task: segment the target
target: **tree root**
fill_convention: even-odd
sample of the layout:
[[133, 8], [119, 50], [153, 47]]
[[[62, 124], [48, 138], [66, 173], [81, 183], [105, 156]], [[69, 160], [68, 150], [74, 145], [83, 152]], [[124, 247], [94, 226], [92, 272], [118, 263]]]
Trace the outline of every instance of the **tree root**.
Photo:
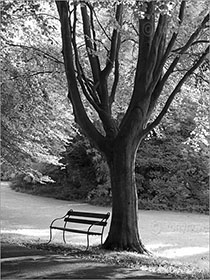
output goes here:
[[128, 244], [124, 245], [119, 243], [116, 244], [114, 241], [114, 243], [110, 242], [105, 242], [102, 246], [102, 248], [106, 250], [117, 251], [121, 251], [136, 252], [140, 254], [152, 255], [152, 253], [145, 248], [143, 244], [141, 244], [141, 242], [138, 244]]

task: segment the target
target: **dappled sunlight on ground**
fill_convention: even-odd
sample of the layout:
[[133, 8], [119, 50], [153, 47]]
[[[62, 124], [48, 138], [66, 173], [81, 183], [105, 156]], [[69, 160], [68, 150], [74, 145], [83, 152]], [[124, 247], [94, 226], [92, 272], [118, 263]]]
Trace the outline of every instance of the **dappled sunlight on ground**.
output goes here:
[[209, 249], [208, 247], [184, 247], [180, 248], [173, 248], [165, 250], [161, 252], [157, 252], [157, 255], [162, 257], [171, 258], [179, 258], [181, 257], [192, 256], [201, 254], [206, 253], [210, 250]]
[[19, 234], [28, 236], [41, 237], [45, 236], [49, 236], [49, 229], [20, 229], [6, 230], [2, 229], [1, 232], [3, 234]]
[[[21, 228], [23, 229], [13, 229], [9, 230], [5, 229], [1, 229], [1, 234], [5, 236], [12, 236], [17, 238], [18, 240], [18, 235], [21, 239], [25, 240], [28, 240], [28, 242], [31, 238], [37, 240], [38, 243], [45, 243], [49, 241], [50, 237], [50, 232], [49, 228], [47, 229]], [[67, 247], [68, 245], [81, 246], [79, 245], [86, 246], [87, 244], [87, 236], [82, 234], [83, 235], [79, 235], [74, 233], [66, 233], [66, 242]], [[62, 231], [58, 231], [54, 230], [53, 233], [53, 238], [51, 242], [51, 244], [58, 244], [63, 245], [65, 244], [63, 240], [63, 235]], [[96, 246], [100, 244], [101, 244], [101, 237], [90, 236], [90, 245], [92, 246]]]
[[146, 245], [146, 248], [153, 254], [158, 257], [160, 257], [168, 259], [175, 261], [181, 262], [181, 264], [187, 264], [191, 263], [194, 267], [198, 267], [209, 270], [209, 251], [208, 242], [204, 243], [201, 244], [203, 245], [192, 246], [188, 243], [183, 243], [183, 239], [182, 241], [182, 245], [179, 240], [179, 242], [169, 243], [163, 243], [159, 242]]
[[146, 246], [147, 248], [147, 249], [151, 250], [160, 249], [158, 248], [172, 247], [175, 245], [173, 244], [169, 244], [160, 243], [156, 244], [151, 244]]

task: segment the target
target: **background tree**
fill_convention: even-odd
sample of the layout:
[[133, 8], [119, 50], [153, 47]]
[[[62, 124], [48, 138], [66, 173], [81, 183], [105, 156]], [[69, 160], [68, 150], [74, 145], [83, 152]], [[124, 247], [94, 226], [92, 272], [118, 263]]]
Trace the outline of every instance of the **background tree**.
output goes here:
[[[25, 177], [28, 173], [35, 179], [39, 181], [44, 176], [38, 171], [43, 171], [44, 165], [57, 165], [60, 156], [60, 152], [64, 149], [64, 145], [69, 141], [70, 135], [74, 128], [71, 112], [66, 96], [65, 81], [63, 66], [62, 56], [58, 47], [60, 42], [56, 38], [56, 30], [55, 26], [58, 21], [51, 12], [51, 7], [49, 3], [39, 3], [35, 1], [30, 1], [26, 3], [21, 1], [1, 1], [1, 56], [1, 135], [2, 161], [1, 172], [4, 179], [8, 179], [13, 174], [22, 173]], [[49, 32], [54, 29], [53, 35]]]
[[[182, 0], [180, 4], [164, 1], [139, 1], [134, 4], [132, 0], [125, 9], [131, 8], [135, 19], [138, 41], [138, 57], [135, 71], [134, 84], [129, 105], [119, 126], [114, 119], [112, 113], [112, 105], [114, 101], [119, 77], [119, 54], [123, 36], [122, 32], [125, 14], [124, 3], [119, 1], [115, 4], [108, 4], [108, 14], [112, 8], [114, 15], [111, 35], [101, 23], [98, 14], [106, 8], [99, 9], [97, 3], [93, 1], [56, 1], [57, 8], [60, 16], [64, 60], [69, 92], [68, 96], [72, 103], [76, 122], [80, 125], [84, 132], [100, 151], [105, 155], [110, 171], [113, 201], [112, 206], [112, 219], [109, 234], [104, 244], [104, 248], [132, 249], [143, 253], [145, 249], [141, 242], [138, 230], [136, 185], [134, 173], [136, 152], [141, 141], [162, 119], [174, 98], [188, 78], [204, 61], [209, 51], [209, 47], [205, 47], [202, 39], [200, 55], [180, 74], [178, 82], [169, 94], [168, 98], [158, 116], [149, 124], [149, 120], [166, 83], [175, 70], [184, 60], [187, 51], [195, 44], [199, 44], [198, 39], [207, 27], [209, 16], [204, 16], [198, 26], [186, 38], [179, 48], [174, 50], [175, 44], [179, 38], [178, 34], [183, 22], [186, 2]], [[104, 132], [100, 133], [91, 121], [86, 112], [81, 97], [81, 92], [96, 111], [102, 123]], [[81, 38], [76, 36], [82, 31], [84, 38], [84, 44], [86, 48], [86, 64], [88, 59], [90, 68], [89, 73], [85, 72], [80, 58]], [[105, 38], [104, 42], [109, 39], [109, 44], [107, 48], [107, 58], [105, 62], [100, 58], [99, 49], [102, 39], [97, 36], [96, 24]], [[168, 32], [171, 26], [169, 22], [172, 18], [169, 13], [176, 11], [180, 5], [177, 23], [173, 32]], [[111, 88], [108, 82], [112, 77], [112, 84]], [[81, 21], [82, 27], [78, 26]]]

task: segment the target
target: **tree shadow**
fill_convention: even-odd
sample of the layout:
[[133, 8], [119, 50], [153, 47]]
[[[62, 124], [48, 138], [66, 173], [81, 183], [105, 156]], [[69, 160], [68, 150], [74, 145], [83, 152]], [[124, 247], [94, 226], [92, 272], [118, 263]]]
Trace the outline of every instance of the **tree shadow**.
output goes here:
[[[10, 260], [10, 255], [2, 264], [2, 279], [17, 279], [21, 278], [26, 279], [173, 279], [166, 275], [156, 274], [145, 271], [141, 271], [141, 269], [133, 268], [127, 268], [119, 265], [113, 264], [100, 263], [97, 259], [91, 258], [93, 251], [96, 256], [102, 252], [98, 248], [94, 248], [90, 251], [84, 251], [83, 248], [65, 248], [65, 251], [61, 246], [52, 247], [55, 250], [44, 251], [32, 250], [32, 252], [23, 248], [23, 253]], [[62, 252], [62, 254], [58, 254], [58, 251]], [[35, 246], [30, 246], [34, 249]], [[38, 249], [44, 249], [41, 245], [41, 248]]]
[[126, 268], [118, 267], [110, 265], [106, 265], [100, 264], [101, 265], [91, 264], [91, 266], [84, 266], [84, 263], [81, 263], [81, 267], [77, 269], [70, 270], [65, 272], [52, 273], [45, 275], [41, 275], [37, 277], [29, 278], [27, 276], [27, 279], [174, 279], [169, 276], [160, 274], [151, 273], [139, 270], [135, 269], [137, 270]]

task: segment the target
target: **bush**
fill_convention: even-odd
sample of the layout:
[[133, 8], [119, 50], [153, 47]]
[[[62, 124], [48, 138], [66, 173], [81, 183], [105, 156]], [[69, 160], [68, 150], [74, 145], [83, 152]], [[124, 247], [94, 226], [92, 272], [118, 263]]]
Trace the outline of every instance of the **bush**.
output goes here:
[[85, 199], [89, 200], [91, 195], [93, 198], [93, 194], [97, 187], [105, 184], [109, 180], [108, 169], [106, 163], [102, 157], [96, 149], [92, 147], [88, 140], [79, 133], [73, 140], [66, 148], [66, 151], [62, 155], [62, 159], [59, 161], [65, 166], [65, 170], [66, 174], [63, 181], [64, 185], [68, 185], [71, 190], [72, 196], [77, 199]]
[[108, 183], [101, 185], [97, 185], [97, 187], [90, 192], [89, 191], [88, 197], [88, 201], [91, 203], [96, 205], [109, 206], [111, 205], [112, 197], [111, 192], [111, 188], [110, 183]]
[[182, 138], [177, 139], [168, 137], [165, 139], [157, 139], [151, 138], [144, 141], [137, 154], [136, 167], [136, 179], [138, 191], [140, 207], [149, 207], [154, 210], [159, 204], [160, 208], [208, 212], [208, 202], [209, 198], [208, 189], [208, 164], [207, 159], [202, 152], [198, 153], [192, 146], [185, 142], [182, 142]]
[[[206, 164], [205, 157], [200, 153], [195, 152], [191, 146], [187, 145], [181, 141], [182, 138], [176, 139], [168, 137], [164, 139], [151, 137], [143, 142], [137, 154], [136, 163], [136, 180], [140, 209], [169, 210], [179, 210], [198, 211], [204, 213], [208, 212], [208, 171]], [[100, 205], [111, 205], [111, 190], [108, 167], [106, 162], [96, 149], [92, 147], [86, 138], [79, 133], [66, 148], [66, 150], [62, 155], [60, 162], [63, 165], [59, 167], [46, 167], [44, 174], [49, 175], [56, 183], [41, 184], [32, 182], [25, 182], [24, 177], [19, 177], [17, 185], [21, 186], [27, 191], [33, 192], [37, 194], [48, 195], [62, 199], [69, 200], [81, 200]]]

